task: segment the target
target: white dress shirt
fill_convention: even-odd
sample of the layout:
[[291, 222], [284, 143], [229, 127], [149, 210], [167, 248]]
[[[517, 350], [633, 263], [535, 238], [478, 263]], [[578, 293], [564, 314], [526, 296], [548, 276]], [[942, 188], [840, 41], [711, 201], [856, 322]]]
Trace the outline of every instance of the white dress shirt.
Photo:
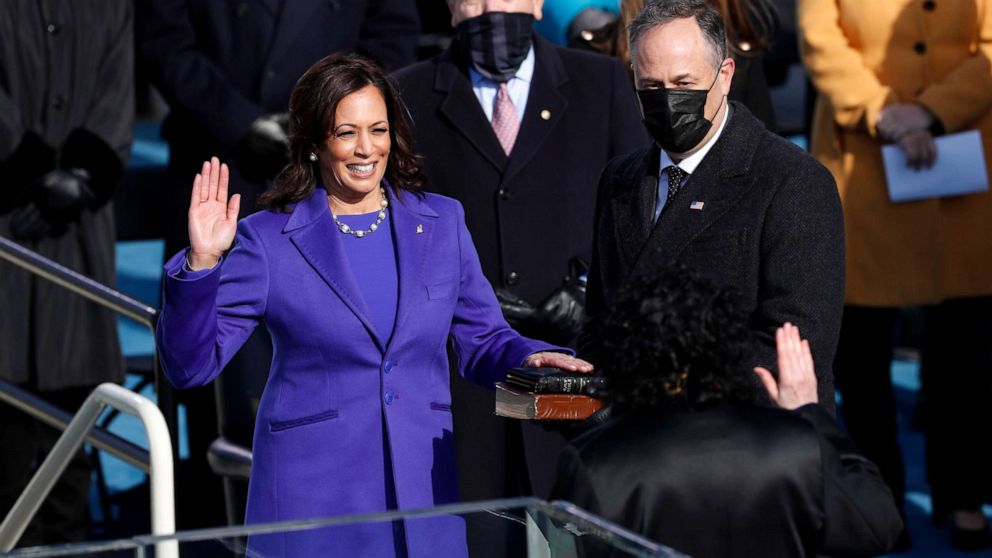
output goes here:
[[716, 133], [697, 151], [677, 164], [671, 158], [663, 148], [660, 151], [659, 175], [657, 201], [654, 216], [654, 222], [658, 219], [666, 203], [669, 189], [667, 167], [674, 165], [683, 171], [682, 186], [686, 182], [718, 139], [731, 116], [732, 110], [728, 103], [726, 114]]
[[[508, 93], [520, 120], [522, 121], [524, 112], [529, 94], [529, 90], [533, 75], [535, 63], [534, 50], [532, 46], [516, 73], [507, 83]], [[485, 113], [488, 120], [492, 122], [495, 99], [499, 89], [499, 84], [484, 77], [470, 66], [469, 71], [474, 93]]]

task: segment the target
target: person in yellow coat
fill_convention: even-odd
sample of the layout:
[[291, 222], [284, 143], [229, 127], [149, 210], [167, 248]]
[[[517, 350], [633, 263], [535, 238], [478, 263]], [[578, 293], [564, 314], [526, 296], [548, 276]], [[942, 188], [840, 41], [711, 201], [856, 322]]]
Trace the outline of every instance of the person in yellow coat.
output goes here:
[[851, 434], [869, 457], [879, 465], [899, 501], [904, 491], [904, 473], [896, 436], [894, 398], [889, 374], [893, 330], [899, 306], [929, 305], [923, 364], [928, 405], [927, 460], [936, 520], [953, 511], [952, 544], [965, 549], [990, 546], [987, 522], [979, 507], [985, 498], [987, 437], [974, 434], [985, 422], [980, 409], [988, 404], [992, 298], [992, 195], [985, 193], [901, 203], [889, 202], [881, 154], [883, 144], [894, 143], [906, 153], [910, 167], [928, 167], [940, 156], [933, 137], [977, 128], [981, 132], [986, 162], [992, 159], [992, 0], [798, 0], [798, 16], [802, 57], [818, 94], [810, 150], [835, 175], [844, 207], [847, 257], [846, 305], [835, 369], [836, 381], [843, 397], [843, 412]]

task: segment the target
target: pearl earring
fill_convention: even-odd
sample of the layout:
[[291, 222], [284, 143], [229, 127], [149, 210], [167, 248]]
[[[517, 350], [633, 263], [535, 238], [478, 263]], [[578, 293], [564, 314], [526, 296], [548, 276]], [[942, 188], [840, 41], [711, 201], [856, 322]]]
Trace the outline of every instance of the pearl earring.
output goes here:
[[318, 157], [317, 156], [314, 152], [310, 152], [309, 157], [310, 161], [312, 162], [316, 162], [318, 161]]

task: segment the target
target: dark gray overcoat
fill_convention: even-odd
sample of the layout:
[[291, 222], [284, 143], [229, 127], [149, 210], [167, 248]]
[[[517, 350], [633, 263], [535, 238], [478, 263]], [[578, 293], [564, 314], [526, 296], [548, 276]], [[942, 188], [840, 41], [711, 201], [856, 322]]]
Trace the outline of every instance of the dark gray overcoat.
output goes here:
[[[99, 198], [60, 234], [25, 244], [28, 248], [107, 285], [114, 285], [114, 218], [109, 202], [129, 153], [134, 115], [132, 5], [129, 0], [5, 0], [0, 7], [0, 133], [0, 234], [8, 238], [11, 213], [32, 198], [35, 179], [71, 159], [91, 173], [91, 186]], [[123, 365], [114, 316], [75, 294], [0, 261], [0, 378], [44, 391], [123, 380]]]

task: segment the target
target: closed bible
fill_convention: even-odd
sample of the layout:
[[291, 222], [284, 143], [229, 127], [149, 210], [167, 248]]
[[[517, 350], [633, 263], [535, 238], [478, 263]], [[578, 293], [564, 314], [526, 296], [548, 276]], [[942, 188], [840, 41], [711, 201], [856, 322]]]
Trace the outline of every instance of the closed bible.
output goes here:
[[514, 387], [505, 383], [501, 382], [496, 384], [495, 413], [499, 416], [524, 420], [585, 420], [603, 406], [603, 402], [588, 395], [563, 393], [558, 394], [529, 392]]
[[507, 373], [506, 385], [524, 391], [539, 393], [569, 393], [582, 394], [586, 392], [586, 388], [602, 379], [592, 374], [565, 371], [555, 368], [513, 368]]

